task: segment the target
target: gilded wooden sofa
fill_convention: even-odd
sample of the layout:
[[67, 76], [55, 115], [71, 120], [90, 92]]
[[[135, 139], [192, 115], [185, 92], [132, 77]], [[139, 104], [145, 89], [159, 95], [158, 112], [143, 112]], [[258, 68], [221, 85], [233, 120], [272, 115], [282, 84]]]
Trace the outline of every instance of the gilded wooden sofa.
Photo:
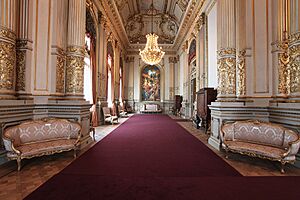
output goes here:
[[162, 111], [159, 106], [158, 104], [143, 104], [140, 110], [141, 113], [161, 113]]
[[50, 118], [48, 119], [36, 120], [22, 123], [18, 125], [6, 128], [3, 133], [3, 140], [5, 148], [7, 152], [7, 157], [11, 160], [16, 160], [18, 165], [18, 172], [21, 168], [21, 160], [25, 158], [29, 158], [46, 155], [49, 155], [60, 152], [74, 150], [74, 157], [76, 157], [76, 151], [81, 142], [79, 142], [81, 135], [81, 127], [78, 123], [69, 121], [64, 119], [58, 119]]
[[281, 164], [281, 172], [284, 173], [284, 165], [287, 163], [291, 163], [295, 162], [296, 158], [295, 156], [299, 149], [300, 144], [299, 135], [293, 131], [276, 124], [270, 123], [266, 123], [255, 121], [236, 121], [238, 122], [224, 124], [221, 128], [220, 138], [222, 143], [222, 148], [224, 148], [226, 152], [226, 157], [228, 157], [228, 151], [271, 160], [275, 161], [279, 161]]

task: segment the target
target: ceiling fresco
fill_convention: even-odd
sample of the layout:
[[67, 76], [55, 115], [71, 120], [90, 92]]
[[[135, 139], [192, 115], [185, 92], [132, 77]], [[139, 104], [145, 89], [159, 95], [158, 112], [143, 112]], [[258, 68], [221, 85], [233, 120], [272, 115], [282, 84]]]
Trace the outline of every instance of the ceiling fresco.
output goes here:
[[151, 21], [152, 13], [153, 15], [153, 32], [159, 36], [159, 43], [164, 44], [173, 44], [175, 38], [190, 0], [153, 0], [153, 7], [151, 6], [152, 0], [115, 0], [116, 5], [124, 26], [130, 43], [133, 44], [146, 43], [146, 34], [151, 32], [151, 28], [152, 24]]

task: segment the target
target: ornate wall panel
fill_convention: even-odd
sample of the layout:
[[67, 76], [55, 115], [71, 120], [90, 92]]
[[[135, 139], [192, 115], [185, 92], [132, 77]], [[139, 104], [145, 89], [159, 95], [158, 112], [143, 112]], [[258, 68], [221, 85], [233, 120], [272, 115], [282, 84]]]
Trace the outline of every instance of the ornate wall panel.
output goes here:
[[290, 70], [290, 92], [293, 93], [299, 93], [300, 91], [300, 32], [299, 32], [290, 36], [289, 41], [290, 42], [289, 47], [290, 56], [289, 65], [288, 69]]
[[3, 90], [14, 90], [15, 71], [16, 57], [16, 34], [11, 31], [3, 27], [0, 27], [0, 77], [1, 75], [0, 82], [0, 91]]
[[68, 53], [66, 61], [66, 93], [71, 94], [83, 94], [84, 71], [84, 48], [80, 47], [72, 46], [73, 47], [68, 47]]
[[59, 49], [58, 52], [56, 63], [56, 92], [60, 93], [64, 93], [65, 89], [65, 61], [66, 59], [64, 53], [62, 49]]
[[26, 83], [25, 85], [26, 79], [25, 75], [26, 67], [26, 50], [28, 41], [26, 40], [17, 40], [16, 47], [17, 45], [16, 56], [16, 91], [25, 91], [25, 89]]
[[218, 51], [218, 95], [235, 95], [236, 93], [236, 49], [234, 48], [225, 48], [227, 49], [222, 49]]
[[246, 50], [241, 50], [240, 52], [239, 50], [237, 61], [237, 95], [240, 96], [246, 95], [246, 75], [245, 58]]

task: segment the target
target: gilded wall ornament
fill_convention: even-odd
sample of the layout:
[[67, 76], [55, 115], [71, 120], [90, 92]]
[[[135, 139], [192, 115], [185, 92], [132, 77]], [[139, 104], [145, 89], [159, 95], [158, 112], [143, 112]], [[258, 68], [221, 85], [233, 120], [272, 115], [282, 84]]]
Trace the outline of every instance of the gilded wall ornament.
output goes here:
[[25, 84], [26, 76], [25, 78], [26, 64], [26, 51], [28, 40], [24, 39], [18, 39], [16, 42], [16, 91], [25, 91], [25, 87], [26, 83]]
[[290, 92], [293, 93], [299, 93], [300, 91], [300, 32], [293, 34], [289, 37], [289, 48], [290, 58], [289, 62], [290, 78]]
[[67, 52], [66, 65], [66, 93], [70, 94], [79, 95], [77, 94], [82, 95], [83, 93], [84, 73], [84, 48], [82, 47], [75, 46], [71, 46], [67, 48], [68, 54]]
[[63, 54], [59, 54], [57, 55], [56, 66], [56, 92], [59, 93], [64, 93], [65, 79], [65, 69], [64, 65], [65, 61], [65, 56]]
[[222, 49], [218, 51], [218, 95], [235, 95], [236, 93], [236, 49], [232, 48], [225, 48], [227, 49]]
[[2, 27], [0, 27], [0, 90], [14, 90], [15, 74], [16, 54], [16, 45], [15, 34], [9, 30]]
[[16, 55], [16, 87], [16, 91], [25, 91], [25, 76], [26, 58], [26, 51], [24, 50], [17, 50]]
[[237, 95], [240, 96], [245, 95], [246, 93], [246, 75], [245, 58], [246, 50], [242, 50], [238, 52], [237, 67]]

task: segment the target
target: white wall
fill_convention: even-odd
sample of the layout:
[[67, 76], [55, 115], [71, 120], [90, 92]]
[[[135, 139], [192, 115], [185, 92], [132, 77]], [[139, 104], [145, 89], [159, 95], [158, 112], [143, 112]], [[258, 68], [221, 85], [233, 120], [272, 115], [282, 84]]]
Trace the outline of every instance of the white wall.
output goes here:
[[212, 9], [208, 14], [208, 76], [207, 74], [208, 80], [208, 87], [212, 87], [217, 88], [218, 83], [217, 80], [217, 2]]

